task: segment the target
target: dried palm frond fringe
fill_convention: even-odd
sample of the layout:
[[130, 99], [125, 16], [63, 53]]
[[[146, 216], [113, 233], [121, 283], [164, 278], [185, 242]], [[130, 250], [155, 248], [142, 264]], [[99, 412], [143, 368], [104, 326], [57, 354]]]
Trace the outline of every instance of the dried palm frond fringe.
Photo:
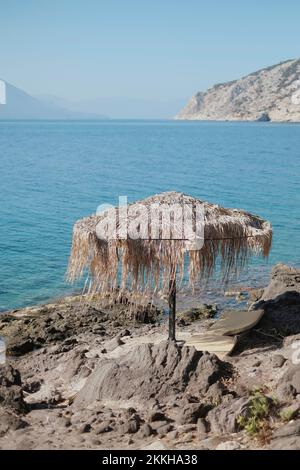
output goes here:
[[204, 207], [204, 242], [201, 249], [189, 251], [186, 246], [186, 240], [162, 239], [124, 239], [102, 240], [97, 237], [96, 228], [103, 215], [91, 216], [80, 220], [74, 225], [72, 246], [67, 275], [67, 279], [72, 282], [80, 278], [88, 271], [89, 284], [88, 291], [93, 292], [99, 291], [106, 292], [131, 290], [137, 293], [155, 295], [159, 289], [165, 292], [169, 290], [169, 280], [174, 278], [176, 272], [178, 284], [187, 276], [192, 287], [200, 282], [207, 281], [212, 277], [218, 262], [222, 273], [222, 280], [226, 281], [232, 272], [238, 272], [242, 269], [253, 254], [262, 254], [265, 258], [269, 253], [272, 241], [272, 229], [270, 223], [256, 216], [244, 211], [235, 209], [226, 209], [177, 192], [169, 192], [153, 196], [134, 205], [142, 204], [147, 207], [153, 204], [165, 205], [176, 204], [186, 204]]

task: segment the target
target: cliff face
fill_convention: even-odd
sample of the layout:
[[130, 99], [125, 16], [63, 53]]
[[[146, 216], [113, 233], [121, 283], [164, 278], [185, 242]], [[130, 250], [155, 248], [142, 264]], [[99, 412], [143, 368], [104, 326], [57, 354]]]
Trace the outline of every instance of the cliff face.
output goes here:
[[175, 119], [187, 120], [250, 121], [300, 122], [300, 59], [296, 60], [290, 60], [279, 64], [253, 73], [241, 79], [223, 84], [219, 84], [204, 92], [200, 92], [193, 96], [185, 108], [178, 113]]

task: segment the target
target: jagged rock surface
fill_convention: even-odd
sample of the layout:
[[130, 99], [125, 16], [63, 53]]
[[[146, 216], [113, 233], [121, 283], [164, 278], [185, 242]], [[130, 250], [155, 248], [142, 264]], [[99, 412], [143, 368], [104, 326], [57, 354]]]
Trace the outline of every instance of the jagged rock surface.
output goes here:
[[290, 60], [258, 71], [238, 80], [226, 83], [216, 85], [205, 92], [200, 92], [193, 96], [185, 108], [179, 112], [175, 119], [188, 120], [200, 120], [259, 121], [263, 122], [270, 121], [285, 122], [283, 121], [300, 122], [300, 59], [296, 60]]
[[154, 398], [165, 402], [184, 392], [198, 397], [206, 393], [213, 384], [228, 374], [227, 364], [221, 361], [214, 355], [208, 353], [197, 351], [192, 347], [181, 347], [177, 344], [172, 342], [165, 342], [157, 344], [142, 344], [118, 360], [110, 359], [102, 361], [87, 381], [75, 400], [75, 404], [82, 407], [98, 400], [129, 400], [134, 397], [134, 399], [145, 403]]
[[298, 421], [293, 421], [289, 423], [283, 427], [279, 428], [273, 435], [269, 448], [273, 450], [300, 450], [300, 420], [296, 420]]
[[[96, 305], [83, 305], [75, 299], [50, 306], [30, 308], [2, 315], [0, 321], [0, 334], [4, 335], [8, 346], [7, 365], [0, 371], [0, 449], [144, 449], [157, 448], [158, 443], [166, 449], [253, 449], [258, 447], [299, 449], [300, 394], [299, 351], [300, 334], [283, 338], [277, 328], [277, 321], [292, 320], [296, 330], [300, 319], [297, 313], [297, 300], [288, 305], [299, 289], [297, 270], [277, 266], [273, 272], [271, 298], [262, 302], [272, 308], [264, 317], [269, 318], [270, 335], [266, 330], [266, 325], [260, 324], [245, 336], [241, 335], [239, 349], [223, 363], [213, 355], [196, 351], [192, 348], [166, 342], [167, 322], [138, 326], [125, 305], [105, 310]], [[259, 390], [261, 400], [273, 400], [263, 421], [262, 435], [257, 439], [247, 433], [238, 417], [251, 418], [253, 404], [252, 399], [254, 390]], [[199, 320], [189, 326], [177, 324], [179, 332], [205, 331], [210, 320]], [[33, 351], [23, 350], [22, 344], [30, 337], [35, 345]], [[269, 286], [259, 297], [268, 293]]]
[[276, 299], [279, 295], [283, 294], [288, 291], [298, 292], [300, 295], [300, 270], [293, 267], [282, 264], [278, 264], [273, 267], [271, 274], [271, 280], [268, 286], [264, 290], [262, 295], [261, 300], [272, 300]]
[[278, 264], [272, 269], [271, 280], [269, 284], [263, 292], [261, 299], [252, 306], [252, 308], [258, 309], [262, 309], [266, 312], [258, 325], [266, 331], [272, 331], [276, 330], [283, 336], [294, 335], [300, 333], [300, 270], [292, 267], [287, 266], [282, 264]]
[[100, 307], [98, 299], [86, 301], [79, 296], [64, 299], [59, 303], [44, 305], [21, 310], [27, 315], [17, 315], [18, 311], [7, 312], [0, 317], [0, 335], [5, 338], [8, 355], [20, 356], [47, 345], [67, 341], [77, 341], [79, 335], [104, 336], [114, 336], [115, 329], [122, 325], [132, 325], [144, 323], [153, 323], [159, 319], [161, 311], [155, 307], [150, 305], [143, 306], [136, 310], [132, 309], [128, 303], [111, 305], [107, 304]]
[[21, 378], [19, 371], [15, 369], [9, 365], [0, 366], [0, 407], [7, 407], [17, 412], [24, 412], [26, 408], [25, 403], [23, 397], [23, 392]]
[[12, 430], [14, 431], [25, 427], [28, 424], [22, 419], [22, 415], [26, 410], [26, 405], [24, 401], [20, 372], [9, 365], [4, 365], [0, 367], [0, 437], [4, 436], [8, 431]]

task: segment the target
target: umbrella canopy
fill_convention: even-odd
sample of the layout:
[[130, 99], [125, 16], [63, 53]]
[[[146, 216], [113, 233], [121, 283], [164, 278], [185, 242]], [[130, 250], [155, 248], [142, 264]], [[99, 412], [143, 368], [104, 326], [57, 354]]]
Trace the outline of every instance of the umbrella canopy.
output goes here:
[[[88, 269], [90, 281], [90, 288], [94, 290], [111, 291], [117, 288], [124, 289], [132, 289], [138, 292], [155, 292], [159, 289], [170, 290], [170, 279], [183, 280], [187, 277], [191, 286], [195, 286], [199, 281], [208, 280], [214, 272], [219, 260], [223, 280], [227, 280], [230, 273], [239, 271], [246, 263], [251, 255], [256, 254], [268, 255], [271, 247], [272, 237], [272, 229], [270, 223], [259, 217], [238, 209], [228, 209], [176, 192], [166, 192], [129, 205], [124, 216], [124, 208], [112, 208], [104, 213], [82, 219], [75, 223], [73, 233], [73, 240], [67, 275], [71, 282], [81, 277]], [[108, 236], [103, 236], [103, 228], [109, 218], [116, 223], [116, 227], [111, 228], [106, 232]], [[165, 211], [170, 208], [170, 218], [160, 214], [162, 207]], [[160, 215], [152, 215], [156, 208]], [[186, 231], [187, 221], [190, 225]], [[157, 217], [153, 226], [153, 218]]]

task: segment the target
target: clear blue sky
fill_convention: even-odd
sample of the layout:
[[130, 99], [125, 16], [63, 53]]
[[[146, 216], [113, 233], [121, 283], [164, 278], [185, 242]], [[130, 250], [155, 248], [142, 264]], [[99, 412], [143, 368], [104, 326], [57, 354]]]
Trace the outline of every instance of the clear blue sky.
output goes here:
[[231, 80], [268, 65], [300, 56], [300, 1], [294, 0], [102, 0], [0, 0], [0, 77], [34, 94], [47, 93], [71, 99], [88, 99], [96, 97], [113, 96], [135, 97], [159, 100], [185, 98], [217, 82]]

